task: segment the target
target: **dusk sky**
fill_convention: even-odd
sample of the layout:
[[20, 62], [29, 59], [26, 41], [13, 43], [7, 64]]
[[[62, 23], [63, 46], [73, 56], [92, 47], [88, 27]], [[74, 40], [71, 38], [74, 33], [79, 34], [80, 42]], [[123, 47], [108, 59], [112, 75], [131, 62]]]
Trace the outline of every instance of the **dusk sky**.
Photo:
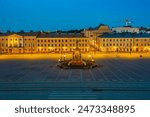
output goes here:
[[126, 18], [130, 19], [132, 22], [133, 26], [141, 26], [150, 27], [150, 0], [0, 0], [0, 30], [3, 31], [11, 30], [12, 31], [18, 31], [23, 30], [28, 31], [32, 30], [36, 31], [43, 30], [48, 31], [53, 31], [58, 29], [60, 30], [77, 29], [86, 28], [91, 27], [89, 26], [95, 27], [102, 23], [105, 24], [109, 25], [111, 27], [119, 26], [123, 26], [125, 24], [124, 22]]

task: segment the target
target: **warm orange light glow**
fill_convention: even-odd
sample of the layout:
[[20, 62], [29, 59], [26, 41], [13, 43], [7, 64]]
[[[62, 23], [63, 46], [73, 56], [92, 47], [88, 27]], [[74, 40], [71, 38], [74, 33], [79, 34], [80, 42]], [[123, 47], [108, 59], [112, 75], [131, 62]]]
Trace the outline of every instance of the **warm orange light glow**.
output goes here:
[[89, 57], [90, 58], [93, 56], [90, 54]]

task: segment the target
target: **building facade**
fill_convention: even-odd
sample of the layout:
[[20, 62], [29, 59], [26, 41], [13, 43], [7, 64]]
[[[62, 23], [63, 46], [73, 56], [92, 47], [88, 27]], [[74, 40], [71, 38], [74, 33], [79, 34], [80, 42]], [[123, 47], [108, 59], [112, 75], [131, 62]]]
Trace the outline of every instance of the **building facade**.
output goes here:
[[31, 53], [68, 53], [73, 51], [76, 47], [78, 41], [78, 45], [82, 53], [83, 52], [95, 51], [102, 52], [150, 52], [150, 34], [144, 34], [120, 33], [110, 33], [104, 34], [100, 36], [91, 38], [92, 37], [86, 37], [82, 34], [78, 34], [56, 33], [28, 33], [18, 34], [20, 33], [12, 34], [8, 33], [10, 34], [4, 33], [6, 34], [0, 34], [0, 54], [4, 54]]
[[39, 34], [25, 33], [23, 34], [1, 34], [0, 37], [0, 52], [1, 54], [24, 53], [49, 53], [53, 52], [57, 53], [64, 52], [72, 52], [76, 47], [76, 42], [78, 41], [81, 52], [88, 52], [89, 50], [89, 39], [81, 34], [59, 34], [55, 33], [45, 34]]
[[129, 26], [126, 26], [122, 27], [118, 27], [112, 28], [112, 32], [119, 33], [140, 33], [140, 29], [138, 28], [133, 27]]
[[106, 34], [99, 37], [98, 38], [98, 42], [99, 50], [102, 52], [150, 52], [150, 35], [148, 34], [137, 34], [125, 33], [119, 34], [121, 33], [116, 33], [112, 34]]
[[83, 31], [85, 32], [83, 32], [85, 36], [90, 38], [94, 38], [101, 35], [105, 33], [111, 33], [111, 31], [109, 27], [109, 26], [101, 24], [101, 25], [93, 29], [87, 29]]

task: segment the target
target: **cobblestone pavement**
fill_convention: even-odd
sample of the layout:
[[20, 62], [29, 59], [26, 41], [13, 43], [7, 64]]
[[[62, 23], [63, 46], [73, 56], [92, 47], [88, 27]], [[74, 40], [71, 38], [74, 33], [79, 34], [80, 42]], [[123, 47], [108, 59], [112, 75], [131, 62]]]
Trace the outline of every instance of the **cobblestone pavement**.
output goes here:
[[14, 60], [0, 61], [0, 99], [150, 99], [150, 59], [121, 59], [118, 58], [114, 59], [102, 59], [96, 60], [97, 64], [101, 65], [103, 66], [98, 68], [92, 69], [61, 69], [56, 66], [58, 61], [52, 60]]
[[125, 59], [102, 59], [97, 61], [98, 64], [102, 65], [102, 67], [93, 69], [65, 69], [67, 70], [56, 68], [57, 61], [51, 60], [29, 60], [31, 61], [26, 60], [22, 61], [20, 60], [16, 61], [14, 60], [0, 61], [0, 82], [4, 82], [8, 83], [13, 82], [27, 83], [42, 82], [55, 82], [53, 81], [62, 82], [111, 82], [149, 82], [150, 80], [150, 60], [148, 59], [137, 59], [133, 60]]

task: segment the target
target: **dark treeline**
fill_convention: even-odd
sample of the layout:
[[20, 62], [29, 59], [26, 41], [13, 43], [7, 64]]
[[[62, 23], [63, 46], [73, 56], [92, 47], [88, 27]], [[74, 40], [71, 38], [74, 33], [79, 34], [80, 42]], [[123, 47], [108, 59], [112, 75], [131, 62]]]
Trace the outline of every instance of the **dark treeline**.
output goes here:
[[[49, 32], [51, 31], [37, 31], [31, 30], [27, 32], [34, 33], [81, 33], [81, 32], [85, 30], [83, 29], [78, 29], [80, 30], [74, 29], [76, 30], [70, 30], [64, 31], [60, 30]], [[6, 33], [26, 33], [27, 31], [22, 30], [15, 32], [16, 31], [7, 30]], [[2, 33], [0, 30], [0, 35]]]

